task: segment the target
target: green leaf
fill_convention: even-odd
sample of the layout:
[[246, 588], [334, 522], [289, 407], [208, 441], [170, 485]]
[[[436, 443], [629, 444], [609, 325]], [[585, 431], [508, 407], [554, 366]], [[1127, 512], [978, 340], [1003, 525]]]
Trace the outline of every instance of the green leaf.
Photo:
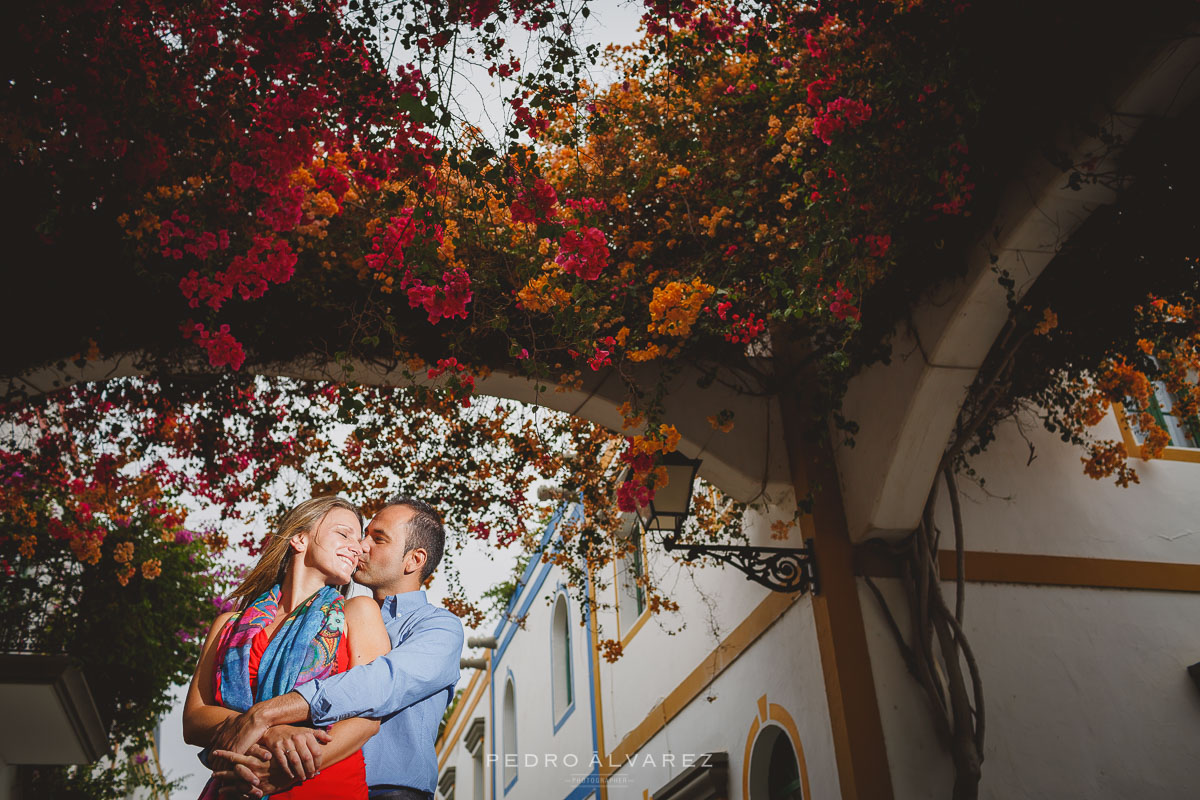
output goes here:
[[432, 124], [436, 119], [434, 112], [431, 108], [427, 106], [418, 98], [412, 95], [404, 95], [397, 99], [397, 104], [401, 110], [406, 111], [414, 122], [425, 124]]

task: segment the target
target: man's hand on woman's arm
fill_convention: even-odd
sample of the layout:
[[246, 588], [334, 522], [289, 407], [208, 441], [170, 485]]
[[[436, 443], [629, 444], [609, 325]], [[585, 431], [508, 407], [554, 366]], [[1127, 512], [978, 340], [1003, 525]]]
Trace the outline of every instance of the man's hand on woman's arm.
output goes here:
[[[273, 752], [276, 758], [287, 757], [281, 764], [285, 772], [295, 773], [302, 780], [320, 770], [322, 764], [331, 765], [339, 762], [358, 750], [379, 730], [380, 724], [378, 720], [355, 717], [338, 722], [330, 728], [329, 734], [319, 731], [324, 738], [314, 751], [313, 742], [303, 740], [304, 734], [314, 732], [309, 729], [293, 728], [290, 736], [278, 733], [283, 726], [271, 728], [259, 742]], [[368, 663], [391, 650], [391, 642], [381, 618], [378, 604], [370, 597], [355, 597], [345, 603], [346, 633], [351, 668]], [[274, 713], [280, 715], [290, 712], [290, 717], [302, 712], [298, 704], [303, 703], [304, 720], [308, 719], [311, 712], [305, 699], [295, 693], [295, 698], [279, 704]], [[281, 746], [274, 741], [283, 741], [284, 747], [291, 746], [295, 752], [281, 754]], [[311, 762], [304, 758], [303, 747], [307, 747], [313, 757]]]
[[289, 777], [302, 781], [318, 773], [323, 763], [334, 763], [325, 757], [325, 746], [333, 740], [329, 733], [317, 729], [284, 725], [270, 727], [258, 741], [258, 745], [271, 753], [273, 759]]
[[[352, 718], [335, 723], [328, 733], [310, 728], [294, 727], [285, 723], [308, 721], [310, 710], [306, 700], [294, 692], [255, 705], [243, 716], [244, 720], [230, 723], [226, 736], [235, 745], [239, 745], [264, 724], [270, 726], [257, 738], [256, 746], [261, 749], [255, 758], [242, 755], [245, 751], [223, 749], [213, 754], [229, 760], [229, 768], [216, 773], [221, 782], [257, 797], [281, 791], [316, 774], [323, 764], [336, 764], [362, 747], [379, 729], [379, 720]], [[389, 651], [391, 644], [376, 603], [368, 597], [352, 598], [346, 605], [347, 632], [353, 667], [364, 664]]]
[[[260, 741], [270, 727], [310, 721], [311, 710], [308, 701], [296, 690], [274, 698], [257, 703], [244, 713], [224, 721], [211, 738], [211, 747], [242, 754], [253, 744]], [[354, 597], [345, 603], [346, 627], [353, 667], [368, 663], [392, 649], [390, 641], [375, 601], [368, 597]]]
[[[325, 746], [333, 740], [330, 734], [322, 730], [285, 724], [268, 728], [257, 741], [243, 751], [218, 747], [213, 752], [214, 757], [229, 761], [229, 767], [215, 773], [224, 777], [230, 777], [227, 773], [235, 771], [248, 783], [254, 784], [251, 774], [263, 778], [273, 765], [291, 781], [304, 781], [318, 773], [326, 757]], [[236, 742], [237, 734], [232, 732], [228, 735]], [[238, 764], [246, 768], [238, 770]]]
[[229, 717], [212, 732], [210, 742], [212, 748], [242, 754], [246, 753], [250, 746], [260, 741], [269, 728], [273, 726], [307, 721], [309, 717], [309, 707], [307, 701], [295, 691], [257, 703], [244, 713]]
[[[246, 755], [223, 750], [214, 751], [213, 755], [229, 761], [229, 768], [214, 773], [224, 785], [236, 787], [236, 791], [259, 797], [283, 791], [318, 774], [322, 764], [336, 764], [358, 750], [379, 728], [379, 721], [354, 718], [334, 724], [329, 732], [285, 725], [273, 727]], [[314, 733], [319, 734], [321, 743], [312, 744], [311, 740], [302, 747], [313, 747], [311, 760], [307, 755], [301, 757], [297, 745], [301, 738]], [[287, 747], [295, 747], [295, 752], [288, 753]]]
[[238, 754], [227, 751], [216, 751], [227, 764], [226, 768], [213, 773], [221, 785], [220, 796], [237, 798], [252, 797], [259, 798], [285, 791], [299, 784], [299, 781], [283, 772], [282, 768], [268, 752], [265, 759], [247, 754]]

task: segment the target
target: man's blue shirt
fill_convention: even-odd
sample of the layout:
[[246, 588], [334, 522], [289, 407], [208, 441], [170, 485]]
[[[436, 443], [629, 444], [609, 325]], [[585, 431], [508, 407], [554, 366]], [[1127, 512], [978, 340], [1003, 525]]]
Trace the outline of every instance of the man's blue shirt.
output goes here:
[[310, 703], [312, 723], [322, 726], [356, 716], [382, 720], [380, 730], [363, 748], [369, 787], [404, 786], [435, 793], [439, 770], [434, 746], [438, 728], [460, 675], [459, 664], [464, 638], [462, 624], [453, 613], [430, 604], [422, 590], [387, 597], [380, 610], [393, 647], [391, 651], [369, 663], [332, 677], [303, 683], [295, 689]]

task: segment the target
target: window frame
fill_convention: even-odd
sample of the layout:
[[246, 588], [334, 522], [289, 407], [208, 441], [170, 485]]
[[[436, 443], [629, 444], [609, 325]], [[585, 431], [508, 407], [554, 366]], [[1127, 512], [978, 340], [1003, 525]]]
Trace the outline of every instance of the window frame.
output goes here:
[[[630, 514], [631, 531], [627, 538], [633, 538], [637, 546], [630, 557], [622, 556], [613, 559], [615, 602], [618, 638], [624, 649], [649, 618], [649, 605], [645, 598], [645, 588], [636, 581], [647, 574], [646, 564], [645, 538], [635, 515]], [[627, 628], [623, 626], [621, 613], [624, 590], [622, 586], [622, 567], [631, 561], [638, 566], [638, 573], [635, 579], [635, 602], [638, 606], [636, 615]]]
[[[1126, 452], [1128, 456], [1146, 460], [1143, 454], [1143, 444], [1139, 442], [1131, 424], [1123, 403], [1113, 402], [1113, 408]], [[1155, 460], [1177, 461], [1191, 463], [1200, 463], [1200, 446], [1194, 447], [1185, 447], [1174, 445], [1168, 445], [1163, 450], [1162, 454]], [[1152, 407], [1158, 407], [1157, 400], [1152, 400]]]
[[[550, 631], [551, 697], [552, 731], [555, 735], [575, 709], [576, 701], [574, 682], [574, 661], [571, 650], [572, 646], [570, 606], [565, 586], [560, 584], [557, 588], [552, 606]], [[564, 636], [565, 671], [558, 662], [557, 653], [557, 616], [560, 602], [564, 610], [565, 625]], [[565, 679], [566, 697], [565, 703], [561, 711], [558, 707], [558, 681]]]
[[[503, 788], [503, 794], [507, 795], [517, 782], [519, 775], [520, 760], [518, 748], [515, 677], [510, 669], [506, 675], [504, 693], [501, 704], [501, 773]], [[510, 752], [515, 756], [516, 765], [512, 767], [511, 779], [508, 773], [507, 757]], [[511, 735], [509, 729], [509, 700], [510, 696], [512, 700]]]

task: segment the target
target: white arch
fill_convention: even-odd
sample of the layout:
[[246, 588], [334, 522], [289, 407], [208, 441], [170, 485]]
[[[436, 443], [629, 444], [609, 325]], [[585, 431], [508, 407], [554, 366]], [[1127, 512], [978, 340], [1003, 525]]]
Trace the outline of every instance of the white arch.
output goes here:
[[[716, 381], [704, 389], [697, 385], [703, 373], [685, 366], [669, 384], [664, 417], [681, 432], [680, 452], [703, 460], [698, 474], [727, 494], [743, 503], [765, 498], [774, 503], [782, 503], [791, 491], [777, 400], [764, 396], [741, 393]], [[571, 414], [619, 432], [623, 420], [617, 409], [627, 399], [624, 386], [611, 369], [588, 376], [582, 388], [560, 391], [552, 384], [497, 370], [476, 383], [479, 394], [531, 403]], [[135, 353], [103, 361], [89, 362], [80, 367], [70, 363], [42, 368], [19, 378], [0, 381], [0, 397], [14, 389], [33, 394], [41, 394], [74, 383], [140, 375], [146, 372]], [[388, 371], [370, 363], [352, 362], [350, 375], [336, 364], [312, 361], [246, 366], [248, 372], [301, 379], [343, 381], [349, 378], [366, 385], [410, 386], [412, 382], [400, 369]], [[735, 429], [729, 434], [714, 430], [706, 418], [724, 409], [734, 412]], [[658, 368], [644, 365], [632, 374], [641, 386], [652, 388], [659, 374]], [[182, 370], [196, 374], [210, 373], [214, 370], [197, 361]]]
[[[1093, 184], [1078, 191], [1070, 189], [1061, 170], [1039, 158], [1012, 181], [987, 234], [969, 255], [969, 272], [963, 279], [937, 288], [913, 313], [913, 327], [895, 331], [891, 363], [873, 365], [850, 381], [842, 412], [860, 425], [853, 447], [838, 447], [836, 458], [851, 539], [857, 542], [873, 536], [903, 534], [915, 529], [965, 395], [1008, 317], [1007, 298], [994, 270], [1002, 270], [1015, 280], [1018, 300], [1029, 289], [1068, 238], [1098, 208], [1115, 200], [1114, 190]], [[1200, 41], [1195, 30], [1162, 47], [1153, 57], [1139, 66], [1096, 121], [1096, 129], [1107, 130], [1125, 142], [1131, 141], [1145, 118], [1177, 116], [1200, 96]], [[1120, 152], [1094, 137], [1083, 135], [1064, 148], [1073, 164], [1104, 156], [1093, 169], [1100, 174], [1115, 168]]]

